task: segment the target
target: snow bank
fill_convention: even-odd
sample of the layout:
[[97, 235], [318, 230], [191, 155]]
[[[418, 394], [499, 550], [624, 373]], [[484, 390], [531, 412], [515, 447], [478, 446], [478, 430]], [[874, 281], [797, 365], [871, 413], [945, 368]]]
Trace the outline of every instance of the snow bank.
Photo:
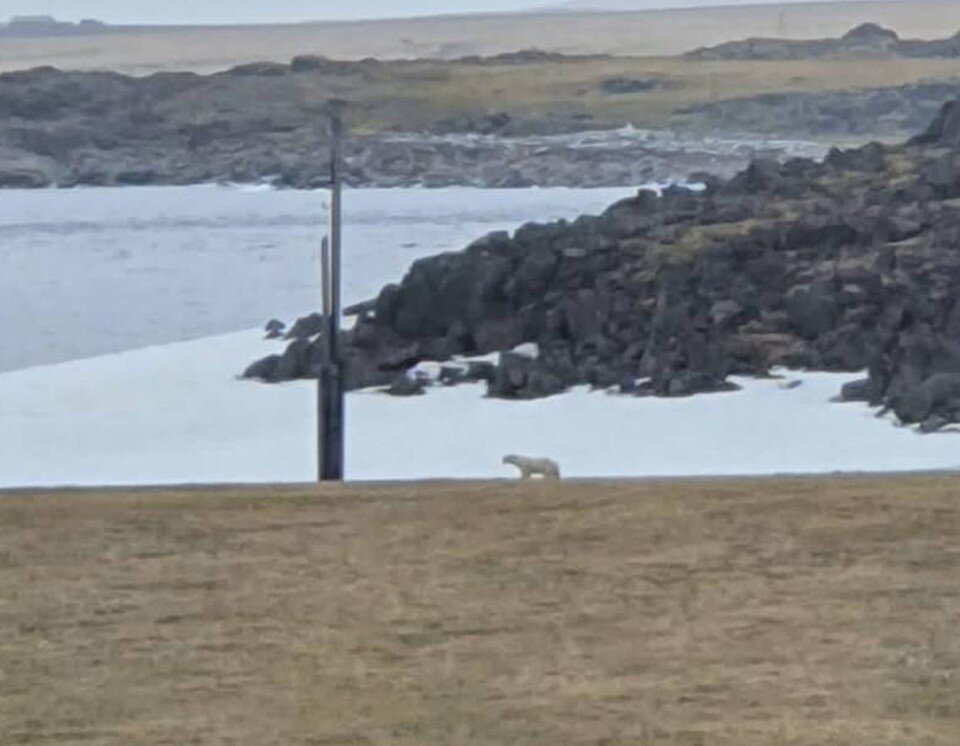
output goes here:
[[[348, 396], [348, 478], [358, 480], [512, 477], [500, 459], [507, 452], [558, 459], [568, 477], [715, 475], [952, 469], [960, 465], [956, 439], [950, 435], [922, 437], [877, 418], [865, 406], [830, 404], [841, 384], [854, 377], [834, 374], [796, 374], [804, 385], [787, 390], [776, 380], [745, 380], [743, 391], [677, 400], [627, 398], [583, 390], [536, 402], [508, 402], [484, 399], [481, 385], [432, 390], [425, 396], [399, 400], [373, 391]], [[273, 387], [234, 379], [249, 361], [271, 351], [258, 332], [245, 332], [79, 361], [0, 374], [0, 487], [311, 481], [315, 475], [315, 386], [308, 382]]]

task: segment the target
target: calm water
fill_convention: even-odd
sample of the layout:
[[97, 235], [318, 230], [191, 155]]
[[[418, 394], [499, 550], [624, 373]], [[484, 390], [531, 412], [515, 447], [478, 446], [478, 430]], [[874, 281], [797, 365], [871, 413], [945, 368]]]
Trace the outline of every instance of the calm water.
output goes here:
[[[324, 193], [210, 186], [23, 191], [0, 191], [0, 372], [251, 328], [275, 316], [287, 320], [315, 308], [319, 301], [317, 248], [326, 218]], [[586, 212], [598, 212], [633, 189], [552, 189], [490, 190], [458, 188], [439, 190], [357, 190], [345, 194], [344, 299], [348, 304], [374, 296], [385, 283], [398, 280], [415, 258], [464, 247], [470, 240], [492, 230], [512, 229], [525, 222], [575, 217]]]

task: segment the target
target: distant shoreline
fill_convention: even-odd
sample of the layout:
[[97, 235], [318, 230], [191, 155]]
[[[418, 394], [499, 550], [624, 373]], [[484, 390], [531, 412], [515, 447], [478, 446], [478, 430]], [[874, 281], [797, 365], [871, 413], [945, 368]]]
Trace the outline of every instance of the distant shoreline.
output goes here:
[[557, 53], [652, 57], [676, 56], [697, 48], [755, 36], [803, 39], [839, 36], [861, 23], [873, 22], [893, 29], [904, 38], [936, 38], [960, 28], [960, 5], [952, 0], [919, 0], [910, 3], [867, 0], [860, 2], [719, 7], [634, 11], [548, 11], [341, 21], [322, 21], [271, 25], [153, 26], [109, 26], [99, 33], [20, 37], [5, 34], [0, 56], [0, 71], [47, 65], [68, 69], [94, 69], [141, 74], [162, 71], [212, 72], [255, 61], [285, 61], [299, 54], [316, 53], [335, 59], [447, 59], [470, 55], [487, 56], [534, 47]]

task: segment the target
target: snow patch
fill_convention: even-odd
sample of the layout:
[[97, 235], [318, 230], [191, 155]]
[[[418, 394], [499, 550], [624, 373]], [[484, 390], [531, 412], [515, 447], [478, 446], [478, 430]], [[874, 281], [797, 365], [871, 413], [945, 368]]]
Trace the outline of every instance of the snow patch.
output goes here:
[[[431, 388], [426, 396], [405, 400], [361, 391], [347, 396], [347, 476], [355, 480], [512, 477], [501, 461], [505, 453], [536, 453], [555, 459], [571, 477], [630, 477], [958, 469], [957, 440], [948, 436], [921, 437], [908, 428], [895, 428], [861, 404], [830, 404], [841, 385], [857, 376], [825, 373], [790, 373], [804, 385], [785, 392], [777, 379], [736, 379], [741, 391], [673, 399], [614, 397], [582, 388], [545, 400], [514, 402], [486, 399], [484, 384]], [[212, 483], [307, 482], [315, 479], [315, 382], [267, 385], [235, 380], [236, 374], [266, 350], [258, 330], [0, 374], [0, 483], [2, 487]]]
[[539, 358], [540, 354], [539, 346], [535, 343], [526, 343], [516, 346], [512, 351], [514, 354], [534, 360]]

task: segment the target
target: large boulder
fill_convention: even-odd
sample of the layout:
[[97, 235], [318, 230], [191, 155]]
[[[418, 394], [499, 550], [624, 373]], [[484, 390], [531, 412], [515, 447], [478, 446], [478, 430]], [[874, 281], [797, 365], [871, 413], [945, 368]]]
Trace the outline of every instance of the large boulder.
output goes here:
[[869, 378], [853, 381], [843, 385], [839, 399], [844, 402], [870, 402], [874, 400], [877, 394], [876, 388], [873, 381]]
[[405, 398], [424, 395], [426, 392], [426, 386], [424, 382], [414, 376], [406, 374], [399, 375], [387, 390], [387, 393], [393, 396]]
[[466, 381], [492, 383], [496, 381], [498, 374], [498, 369], [495, 363], [488, 361], [468, 361], [464, 376]]
[[274, 354], [254, 362], [246, 368], [241, 377], [245, 379], [262, 381], [263, 382], [278, 382], [276, 371], [282, 355]]
[[825, 161], [830, 165], [841, 170], [875, 172], [882, 172], [886, 167], [886, 148], [878, 143], [871, 143], [861, 148], [845, 150], [832, 148]]
[[493, 398], [514, 399], [535, 399], [562, 393], [566, 387], [562, 379], [537, 360], [524, 355], [511, 352], [501, 353], [495, 379], [488, 383], [487, 395]]
[[513, 316], [504, 318], [492, 319], [480, 321], [473, 330], [473, 338], [476, 351], [484, 353], [511, 349], [525, 341], [525, 327], [522, 319]]
[[939, 113], [924, 133], [911, 140], [912, 145], [934, 145], [942, 147], [960, 147], [960, 100], [952, 100], [943, 105]]
[[932, 188], [937, 196], [946, 200], [960, 195], [960, 162], [955, 152], [949, 152], [935, 159], [922, 173], [922, 182]]
[[939, 432], [950, 425], [952, 423], [947, 418], [940, 415], [932, 415], [920, 424], [919, 431], [923, 434], [931, 434]]
[[794, 287], [786, 294], [785, 305], [792, 326], [802, 337], [813, 339], [832, 329], [837, 323], [839, 308], [837, 295], [828, 282], [817, 282]]
[[737, 386], [725, 380], [700, 371], [682, 371], [672, 376], [667, 383], [666, 395], [670, 397], [685, 397], [697, 394], [736, 390]]
[[310, 338], [320, 334], [324, 331], [326, 322], [324, 316], [318, 313], [314, 313], [298, 319], [286, 335], [287, 339], [301, 340]]
[[313, 349], [309, 341], [304, 339], [297, 339], [289, 345], [277, 363], [274, 373], [275, 380], [282, 381], [288, 381], [311, 376], [313, 372]]
[[0, 165], [0, 188], [29, 189], [46, 187], [51, 185], [52, 179], [49, 173], [39, 169], [4, 165]]
[[286, 327], [285, 323], [276, 319], [271, 319], [265, 326], [264, 331], [267, 339], [278, 339], [282, 337]]
[[947, 407], [952, 412], [960, 407], [960, 371], [953, 373], [939, 373], [931, 376], [918, 385], [910, 387], [892, 403], [894, 411], [901, 421], [909, 424], [920, 423], [937, 413], [940, 408]]

